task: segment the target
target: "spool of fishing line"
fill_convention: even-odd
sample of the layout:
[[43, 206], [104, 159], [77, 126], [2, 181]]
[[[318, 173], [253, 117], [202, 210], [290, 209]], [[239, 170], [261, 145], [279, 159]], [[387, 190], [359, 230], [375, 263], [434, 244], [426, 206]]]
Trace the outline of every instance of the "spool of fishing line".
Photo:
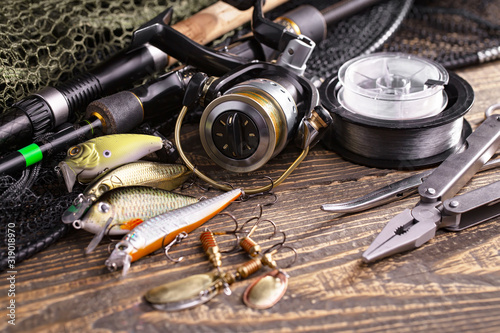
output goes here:
[[471, 86], [456, 74], [447, 72], [442, 66], [429, 60], [412, 55], [397, 53], [378, 53], [355, 58], [347, 62], [339, 69], [338, 76], [331, 77], [322, 84], [320, 92], [322, 102], [332, 115], [333, 125], [322, 140], [325, 147], [336, 152], [346, 159], [359, 164], [382, 168], [409, 169], [437, 164], [461, 147], [471, 130], [470, 125], [463, 117], [473, 104], [474, 94]]

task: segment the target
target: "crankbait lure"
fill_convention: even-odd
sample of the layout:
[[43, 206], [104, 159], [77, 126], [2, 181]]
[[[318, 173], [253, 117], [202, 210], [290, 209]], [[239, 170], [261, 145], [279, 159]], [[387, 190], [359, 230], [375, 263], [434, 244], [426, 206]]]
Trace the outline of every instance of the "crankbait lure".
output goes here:
[[123, 267], [122, 276], [126, 275], [132, 262], [158, 249], [163, 245], [169, 243], [181, 232], [190, 232], [204, 223], [221, 211], [231, 203], [242, 195], [242, 189], [235, 189], [213, 198], [201, 201], [197, 203], [168, 212], [149, 219], [136, 227], [124, 237], [121, 241], [116, 244], [115, 248], [105, 263], [109, 270], [114, 271], [120, 267]]
[[69, 148], [65, 160], [59, 163], [58, 166], [62, 174], [69, 192], [71, 192], [75, 182], [88, 183], [104, 171], [129, 162], [135, 161], [163, 147], [163, 140], [159, 137], [149, 135], [135, 134], [115, 134], [95, 138]]
[[114, 235], [123, 235], [129, 232], [143, 221], [166, 212], [186, 206], [198, 202], [196, 198], [175, 193], [160, 189], [141, 186], [126, 187], [118, 188], [105, 193], [101, 198], [92, 205], [87, 213], [80, 219], [74, 221], [73, 226], [77, 229], [83, 229], [97, 235], [87, 249], [86, 253], [90, 253], [100, 241], [105, 234]]
[[87, 186], [83, 193], [78, 196], [73, 203], [62, 215], [62, 221], [67, 224], [72, 223], [83, 215], [92, 204], [102, 195], [108, 191], [118, 188], [128, 186], [148, 186], [168, 190], [172, 190], [180, 186], [190, 176], [191, 172], [188, 168], [180, 164], [167, 164], [145, 161], [138, 161], [119, 166], [99, 176]]

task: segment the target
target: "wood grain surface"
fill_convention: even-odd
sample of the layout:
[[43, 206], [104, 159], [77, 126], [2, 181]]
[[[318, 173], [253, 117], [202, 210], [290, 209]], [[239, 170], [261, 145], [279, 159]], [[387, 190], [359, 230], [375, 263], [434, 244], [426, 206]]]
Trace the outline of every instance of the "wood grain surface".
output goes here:
[[[119, 272], [110, 273], [103, 264], [109, 255], [107, 239], [91, 255], [84, 255], [83, 250], [93, 236], [81, 230], [74, 230], [51, 247], [18, 265], [15, 284], [16, 326], [8, 324], [8, 273], [0, 274], [0, 332], [298, 332], [498, 332], [500, 328], [500, 217], [460, 232], [438, 231], [436, 237], [418, 249], [390, 257], [372, 264], [363, 264], [361, 255], [392, 216], [417, 203], [416, 195], [357, 214], [334, 214], [321, 211], [320, 204], [349, 200], [415, 173], [371, 168], [346, 162], [334, 153], [317, 146], [287, 181], [275, 190], [278, 197], [277, 203], [264, 209], [263, 217], [273, 220], [287, 236], [287, 243], [298, 251], [298, 259], [287, 271], [290, 276], [288, 289], [282, 301], [269, 310], [253, 310], [243, 305], [241, 297], [245, 289], [256, 277], [233, 284], [230, 297], [222, 294], [207, 303], [192, 309], [169, 313], [153, 310], [143, 299], [144, 293], [152, 287], [194, 274], [209, 272], [211, 268], [200, 246], [199, 229], [170, 251], [173, 257], [185, 256], [181, 263], [168, 262], [161, 252], [154, 253], [132, 264], [129, 274], [122, 279]], [[229, 174], [214, 167], [201, 153], [195, 127], [185, 127], [183, 138], [185, 147], [194, 147], [190, 153], [195, 163], [215, 177], [239, 185], [265, 184], [265, 176], [278, 177], [297, 155], [299, 150], [291, 146], [262, 169], [247, 176]], [[459, 71], [459, 75], [471, 84], [475, 92], [475, 104], [466, 118], [475, 129], [483, 119], [483, 113], [489, 105], [500, 102], [500, 63], [496, 62]], [[255, 205], [267, 202], [270, 198], [258, 198], [241, 203], [235, 203], [226, 209], [242, 222], [256, 214]], [[495, 169], [475, 176], [463, 191], [479, 187], [500, 179], [500, 173]], [[263, 224], [254, 237], [266, 248], [277, 242], [276, 238], [269, 240], [272, 231], [271, 224]], [[214, 231], [233, 229], [233, 222], [226, 216], [218, 216], [205, 224]], [[233, 269], [248, 258], [240, 252], [222, 255], [224, 268]], [[182, 192], [197, 196], [215, 196], [217, 191], [206, 192], [195, 186]], [[293, 252], [285, 251], [278, 254], [279, 263], [286, 266], [293, 258]], [[225, 236], [218, 239], [222, 249], [229, 249], [234, 244], [231, 237]]]

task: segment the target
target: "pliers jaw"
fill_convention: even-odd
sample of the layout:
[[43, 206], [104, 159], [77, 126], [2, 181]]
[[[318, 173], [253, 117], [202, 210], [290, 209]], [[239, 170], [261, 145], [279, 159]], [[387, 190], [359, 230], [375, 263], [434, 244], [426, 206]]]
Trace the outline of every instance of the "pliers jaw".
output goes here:
[[[364, 262], [370, 263], [391, 255], [410, 250], [420, 246], [434, 237], [440, 221], [440, 211], [432, 205], [426, 204], [422, 204], [412, 209], [406, 209], [401, 213], [392, 218], [373, 242], [367, 250], [363, 253], [362, 258]], [[426, 216], [422, 220], [421, 216]]]

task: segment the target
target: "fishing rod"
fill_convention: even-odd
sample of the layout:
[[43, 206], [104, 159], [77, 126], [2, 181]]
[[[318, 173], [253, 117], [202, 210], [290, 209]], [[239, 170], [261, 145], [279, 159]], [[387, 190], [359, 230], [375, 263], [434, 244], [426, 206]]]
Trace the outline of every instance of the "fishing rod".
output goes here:
[[[87, 120], [45, 138], [41, 145], [34, 143], [8, 155], [0, 159], [0, 173], [11, 173], [25, 168], [41, 160], [44, 156], [66, 150], [70, 146], [88, 139], [97, 134], [109, 134], [124, 133], [138, 126], [145, 120], [158, 116], [175, 115], [182, 105], [182, 97], [191, 78], [198, 70], [216, 76], [254, 60], [269, 61], [276, 55], [276, 50], [259, 42], [250, 35], [218, 51], [207, 48], [191, 40], [169, 26], [159, 16], [134, 32], [131, 47], [148, 43], [157, 47], [167, 53], [188, 64], [195, 63], [197, 67], [187, 66], [179, 70], [166, 73], [142, 86], [105, 97], [90, 103], [86, 111]], [[276, 30], [280, 34], [284, 27], [295, 34], [307, 34], [316, 44], [326, 38], [326, 25], [335, 23], [380, 1], [381, 0], [344, 0], [320, 11], [311, 5], [300, 6], [276, 19]], [[253, 23], [259, 37], [265, 39], [272, 35], [265, 24]], [[159, 34], [149, 34], [150, 30], [163, 31]], [[280, 37], [276, 37], [271, 43], [276, 43]], [[215, 64], [213, 59], [219, 60]]]
[[[132, 83], [136, 82], [164, 69], [177, 61], [172, 56], [147, 43], [141, 43], [119, 53], [97, 67], [55, 87], [47, 87], [18, 101], [8, 110], [0, 116], [0, 147], [5, 147], [21, 141], [33, 138], [50, 131], [64, 123], [75, 118], [91, 101], [119, 90]], [[215, 3], [183, 21], [177, 23], [171, 27], [198, 43], [205, 44], [242, 25], [250, 20], [252, 12], [249, 8], [241, 12], [244, 7], [233, 0], [223, 0]], [[268, 0], [263, 10], [268, 11], [286, 2], [288, 0]], [[169, 24], [171, 20], [171, 15], [167, 10], [161, 18], [165, 24]], [[233, 2], [238, 8], [224, 2]], [[149, 34], [159, 33], [150, 29]], [[142, 27], [151, 25], [149, 21]]]

